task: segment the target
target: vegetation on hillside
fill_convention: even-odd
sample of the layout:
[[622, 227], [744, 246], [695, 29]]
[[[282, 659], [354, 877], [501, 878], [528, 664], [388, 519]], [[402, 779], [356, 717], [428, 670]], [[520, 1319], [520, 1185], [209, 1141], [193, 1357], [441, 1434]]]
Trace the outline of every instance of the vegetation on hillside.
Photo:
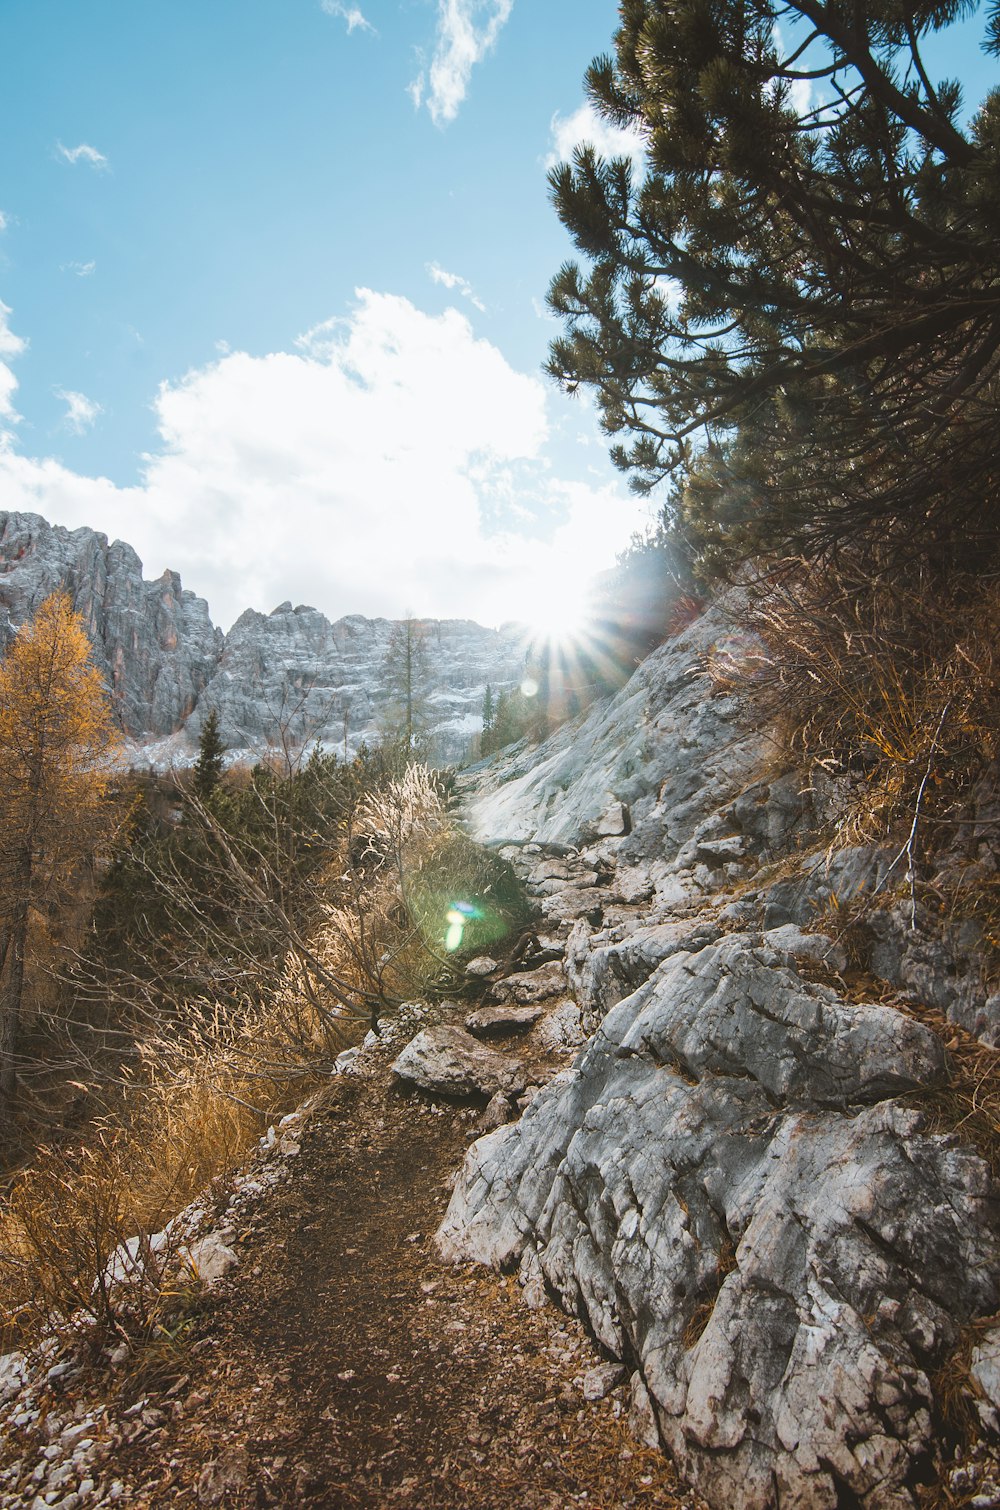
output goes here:
[[54, 593], [41, 604], [32, 622], [21, 629], [0, 665], [0, 843], [0, 1123], [8, 1123], [15, 1106], [18, 1065], [24, 1054], [26, 973], [30, 952], [43, 952], [61, 916], [72, 911], [84, 883], [83, 868], [92, 864], [113, 838], [117, 818], [111, 798], [112, 759], [119, 741], [101, 679], [91, 662], [91, 650], [82, 621], [65, 593]]
[[[946, 848], [990, 841], [988, 807], [997, 787], [1000, 693], [994, 654], [1000, 538], [1000, 89], [968, 116], [959, 83], [936, 79], [935, 39], [969, 9], [938, 0], [915, 10], [879, 0], [858, 7], [835, 0], [623, 0], [613, 55], [596, 59], [585, 80], [591, 101], [609, 125], [632, 128], [645, 147], [644, 171], [585, 146], [550, 175], [554, 204], [585, 262], [562, 267], [548, 297], [566, 332], [551, 347], [549, 370], [566, 391], [593, 390], [615, 459], [639, 492], [666, 491], [652, 550], [681, 541], [699, 579], [736, 581], [760, 647], [746, 690], [753, 708], [779, 715], [791, 755], [854, 779], [854, 833], [905, 838], [908, 873]], [[1000, 53], [1000, 12], [985, 8], [983, 50]]]
[[[29, 1074], [32, 1095], [11, 1110], [3, 1153], [10, 1185], [0, 1220], [0, 1323], [12, 1341], [82, 1312], [106, 1329], [156, 1328], [163, 1312], [152, 1292], [114, 1294], [92, 1284], [120, 1242], [154, 1232], [183, 1204], [240, 1159], [255, 1136], [331, 1073], [334, 1059], [401, 1002], [465, 990], [464, 964], [475, 952], [512, 946], [530, 916], [523, 891], [507, 863], [467, 839], [448, 813], [448, 780], [412, 759], [412, 729], [345, 764], [321, 749], [302, 759], [226, 769], [218, 726], [207, 719], [197, 762], [189, 773], [137, 777], [113, 768], [108, 698], [87, 660], [86, 638], [64, 598], [47, 604], [0, 667], [4, 689], [36, 663], [41, 646], [71, 646], [67, 670], [29, 700], [4, 697], [0, 747], [11, 803], [4, 843], [15, 860], [31, 838], [33, 891], [24, 900], [13, 894], [5, 935], [10, 959], [22, 911], [29, 915], [28, 937], [44, 926], [55, 892], [42, 886], [62, 866], [61, 891], [75, 898], [77, 927], [26, 972], [35, 1002], [45, 991], [48, 1009], [34, 1014], [31, 1043], [12, 1046], [10, 1064]], [[14, 806], [13, 760], [22, 748], [46, 750], [42, 808]], [[146, 1279], [158, 1279], [164, 1260], [140, 1244]], [[88, 889], [69, 867], [84, 858], [100, 865]], [[108, 812], [128, 816], [111, 853]]]

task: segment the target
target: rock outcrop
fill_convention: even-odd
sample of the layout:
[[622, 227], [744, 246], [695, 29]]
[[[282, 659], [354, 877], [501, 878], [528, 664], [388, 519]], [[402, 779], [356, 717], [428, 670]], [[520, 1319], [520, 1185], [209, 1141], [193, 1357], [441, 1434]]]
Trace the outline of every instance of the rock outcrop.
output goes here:
[[42, 599], [63, 587], [82, 616], [93, 644], [95, 662], [107, 680], [123, 730], [134, 737], [169, 735], [181, 729], [215, 671], [223, 645], [223, 634], [211, 624], [207, 602], [182, 588], [177, 574], [167, 571], [153, 583], [143, 580], [141, 562], [132, 547], [85, 528], [68, 531], [32, 514], [0, 512], [0, 625], [7, 639], [12, 629], [29, 620]]
[[[993, 1041], [998, 1026], [985, 988], [973, 992], [974, 960], [954, 953], [959, 926], [933, 934], [912, 931], [891, 851], [851, 850], [828, 857], [817, 824], [838, 793], [802, 791], [804, 783], [762, 770], [762, 741], [740, 724], [734, 699], [705, 671], [750, 649], [712, 614], [649, 657], [623, 691], [533, 753], [515, 751], [490, 765], [468, 807], [480, 839], [515, 842], [509, 852], [524, 869], [590, 1038], [572, 1064], [536, 1093], [520, 1120], [490, 1130], [470, 1151], [437, 1240], [443, 1257], [518, 1269], [530, 1304], [547, 1294], [581, 1317], [611, 1359], [628, 1369], [636, 1431], [666, 1448], [713, 1508], [914, 1510], [942, 1419], [934, 1380], [1000, 1306], [1000, 1190], [978, 1148], [961, 1132], [936, 1132], [922, 1108], [951, 1074], [944, 1042], [921, 1017], [921, 1004], [943, 1007]], [[871, 969], [904, 990], [893, 1003], [848, 989], [834, 903], [865, 893]], [[519, 999], [516, 973], [490, 986], [493, 997]], [[993, 1380], [987, 1344], [976, 1355], [977, 1376]], [[627, 819], [608, 832], [616, 803]]]
[[[248, 609], [225, 635], [211, 623], [207, 602], [181, 587], [178, 574], [168, 571], [153, 582], [143, 580], [141, 562], [132, 547], [86, 528], [69, 531], [35, 515], [0, 511], [0, 646], [50, 592], [65, 587], [86, 623], [99, 669], [106, 677], [123, 730], [136, 742], [136, 761], [183, 762], [191, 757], [208, 713], [215, 710], [226, 747], [253, 757], [268, 749], [291, 756], [313, 741], [352, 754], [363, 740], [372, 741], [393, 723], [389, 672], [394, 621], [350, 615], [333, 623], [314, 608], [283, 603], [268, 615]], [[445, 763], [466, 756], [473, 736], [480, 731], [482, 702], [487, 682], [497, 691], [517, 684], [524, 671], [523, 633], [514, 625], [496, 632], [466, 620], [425, 620], [419, 625], [426, 673], [418, 690], [422, 720], [434, 758]]]

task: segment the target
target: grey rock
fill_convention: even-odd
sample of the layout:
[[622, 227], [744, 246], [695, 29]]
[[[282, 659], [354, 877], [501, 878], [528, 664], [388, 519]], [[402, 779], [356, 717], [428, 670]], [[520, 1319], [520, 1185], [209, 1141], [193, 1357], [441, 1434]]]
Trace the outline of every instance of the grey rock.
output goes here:
[[698, 951], [670, 955], [641, 989], [615, 1006], [579, 1062], [538, 1093], [519, 1123], [495, 1131], [471, 1149], [437, 1240], [443, 1257], [539, 1269], [548, 1289], [581, 1315], [612, 1357], [639, 1360], [644, 1384], [633, 1388], [633, 1414], [658, 1437], [713, 1506], [773, 1510], [775, 1503], [834, 1507], [847, 1492], [871, 1507], [913, 1507], [909, 1484], [932, 1450], [929, 1371], [957, 1340], [958, 1326], [997, 1307], [1000, 1222], [994, 1181], [974, 1151], [922, 1133], [920, 1114], [883, 1097], [942, 1077], [944, 1066], [940, 1043], [920, 1025], [885, 1007], [851, 1007], [831, 990], [800, 980], [784, 953], [755, 936], [728, 936]]
[[589, 1028], [595, 1027], [609, 1009], [646, 981], [663, 961], [679, 952], [694, 952], [719, 938], [721, 930], [713, 917], [633, 927], [621, 939], [605, 942], [601, 934], [594, 935], [583, 925], [578, 925], [570, 937], [567, 950], [567, 973]]
[[711, 839], [705, 838], [697, 841], [697, 856], [712, 865], [720, 865], [729, 860], [741, 860], [746, 852], [746, 841], [743, 835], [736, 834], [721, 838]]
[[497, 1091], [491, 1098], [484, 1109], [476, 1124], [477, 1131], [482, 1135], [493, 1131], [509, 1122], [514, 1114], [514, 1109], [507, 1093], [503, 1091]]
[[543, 1008], [539, 1005], [517, 1006], [507, 1002], [475, 1010], [466, 1019], [466, 1029], [478, 1036], [502, 1036], [524, 1032], [533, 1026], [543, 1014]]
[[603, 1399], [625, 1379], [626, 1372], [620, 1363], [605, 1363], [589, 1369], [583, 1376], [583, 1394], [586, 1401], [595, 1402]]
[[764, 940], [768, 946], [795, 960], [810, 961], [831, 971], [841, 972], [848, 967], [847, 954], [841, 945], [824, 933], [805, 933], [794, 924], [786, 924], [770, 930], [764, 934]]
[[992, 1406], [1000, 1410], [1000, 1327], [996, 1327], [987, 1332], [973, 1349], [971, 1356], [971, 1374]]
[[611, 796], [594, 825], [594, 837], [621, 837], [631, 832], [631, 818], [628, 805]]
[[536, 1044], [548, 1051], [563, 1054], [575, 1052], [584, 1042], [585, 1037], [580, 1007], [571, 999], [566, 999], [551, 1010], [547, 1012], [539, 1024], [535, 1034]]
[[511, 976], [497, 982], [491, 989], [491, 995], [497, 1002], [514, 1002], [524, 1004], [532, 1004], [563, 993], [566, 983], [562, 964], [557, 961], [550, 961], [536, 969]]
[[500, 968], [499, 962], [487, 956], [480, 956], [466, 963], [465, 974], [473, 978], [484, 978], [496, 973]]
[[439, 1025], [422, 1030], [412, 1039], [393, 1063], [392, 1070], [397, 1076], [425, 1090], [457, 1097], [482, 1096], [492, 1097], [499, 1091], [516, 1095], [525, 1088], [525, 1082], [522, 1065], [486, 1046], [461, 1029], [450, 1025]]

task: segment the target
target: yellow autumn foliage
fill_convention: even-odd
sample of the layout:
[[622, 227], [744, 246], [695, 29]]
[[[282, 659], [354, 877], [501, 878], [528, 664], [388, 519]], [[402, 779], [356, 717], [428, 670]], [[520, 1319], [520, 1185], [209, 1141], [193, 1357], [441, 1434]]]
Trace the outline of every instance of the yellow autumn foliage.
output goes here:
[[98, 852], [110, 836], [107, 799], [114, 773], [112, 760], [120, 741], [101, 676], [91, 661], [91, 649], [82, 620], [65, 592], [56, 592], [41, 603], [32, 622], [20, 628], [0, 665], [0, 1018], [0, 1100], [12, 1097], [31, 912], [83, 861]]

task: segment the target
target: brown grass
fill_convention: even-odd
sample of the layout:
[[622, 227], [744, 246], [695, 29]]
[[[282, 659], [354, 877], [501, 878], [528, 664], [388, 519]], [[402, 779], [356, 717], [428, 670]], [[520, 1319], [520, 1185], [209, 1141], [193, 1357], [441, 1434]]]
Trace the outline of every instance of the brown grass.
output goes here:
[[[448, 915], [456, 901], [475, 901], [477, 914], [463, 943], [492, 941], [515, 928], [523, 896], [500, 859], [474, 845], [449, 823], [432, 773], [415, 766], [362, 803], [325, 880], [338, 902], [327, 907], [313, 933], [303, 940], [294, 929], [284, 971], [263, 998], [252, 982], [237, 1006], [195, 998], [168, 1025], [146, 1030], [118, 1084], [90, 1089], [104, 1107], [76, 1147], [53, 1143], [38, 1149], [30, 1167], [13, 1179], [0, 1215], [0, 1348], [27, 1345], [51, 1329], [87, 1320], [98, 1336], [138, 1335], [170, 1354], [189, 1295], [171, 1279], [170, 1253], [154, 1253], [148, 1242], [181, 1209], [238, 1165], [264, 1128], [328, 1079], [335, 1054], [359, 1038], [393, 1002], [429, 995], [455, 983], [461, 972], [447, 946]], [[95, 1283], [120, 1245], [136, 1237], [141, 1253], [134, 1284], [112, 1290]]]
[[717, 1257], [717, 1265], [710, 1292], [695, 1307], [685, 1326], [682, 1336], [682, 1343], [685, 1350], [693, 1348], [707, 1328], [712, 1316], [723, 1284], [727, 1275], [736, 1268], [736, 1252], [735, 1247], [728, 1233], [724, 1232]]
[[847, 559], [822, 573], [795, 562], [751, 586], [745, 624], [759, 640], [757, 653], [749, 658], [743, 681], [756, 707], [775, 719], [790, 757], [854, 778], [852, 805], [839, 842], [879, 840], [912, 820], [919, 800], [920, 848], [925, 855], [958, 846], [968, 860], [997, 839], [994, 802], [1000, 792], [1000, 585], [920, 580], [907, 584], [871, 577], [870, 569]]

